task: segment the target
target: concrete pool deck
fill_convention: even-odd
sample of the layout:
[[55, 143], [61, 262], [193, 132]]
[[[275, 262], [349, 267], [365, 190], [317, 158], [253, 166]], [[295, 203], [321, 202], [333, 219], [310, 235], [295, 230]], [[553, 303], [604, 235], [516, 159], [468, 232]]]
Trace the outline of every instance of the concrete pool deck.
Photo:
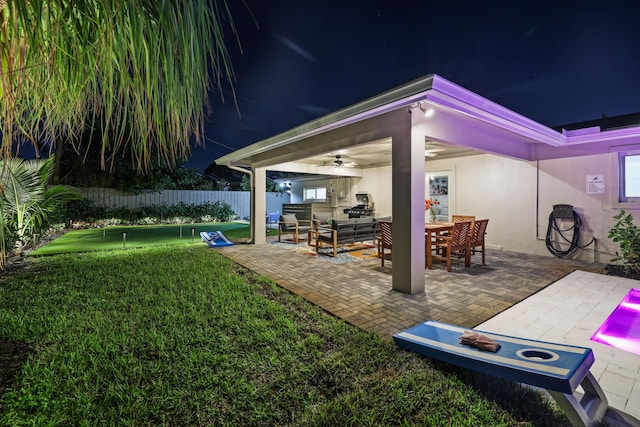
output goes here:
[[478, 329], [509, 335], [515, 335], [537, 340], [576, 345], [591, 348], [596, 358], [591, 371], [604, 391], [610, 406], [640, 419], [640, 355], [621, 350], [590, 340], [593, 334], [631, 289], [640, 287], [640, 283], [635, 280], [576, 270], [533, 295], [479, 325]]

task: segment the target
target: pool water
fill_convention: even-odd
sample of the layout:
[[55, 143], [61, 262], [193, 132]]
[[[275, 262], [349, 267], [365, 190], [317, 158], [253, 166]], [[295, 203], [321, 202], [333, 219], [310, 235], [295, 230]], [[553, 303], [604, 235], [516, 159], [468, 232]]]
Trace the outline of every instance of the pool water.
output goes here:
[[593, 335], [590, 340], [605, 344], [613, 347], [640, 355], [640, 289], [633, 288], [629, 292]]

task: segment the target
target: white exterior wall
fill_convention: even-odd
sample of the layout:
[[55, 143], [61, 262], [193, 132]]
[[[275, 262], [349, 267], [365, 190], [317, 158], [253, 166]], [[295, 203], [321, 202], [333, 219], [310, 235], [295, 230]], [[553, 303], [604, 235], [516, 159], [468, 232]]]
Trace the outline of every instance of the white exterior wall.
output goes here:
[[[478, 218], [490, 218], [486, 240], [489, 248], [552, 256], [546, 247], [545, 240], [550, 214], [555, 204], [571, 204], [582, 220], [580, 245], [584, 245], [596, 237], [595, 250], [593, 244], [584, 249], [579, 249], [569, 257], [589, 262], [594, 260], [601, 263], [608, 263], [619, 246], [608, 239], [607, 235], [614, 222], [613, 216], [617, 214], [617, 209], [611, 207], [610, 201], [617, 198], [617, 170], [611, 167], [613, 154], [608, 154], [540, 161], [538, 171], [536, 162], [528, 162], [485, 154], [442, 160], [429, 160], [426, 164], [427, 171], [451, 170], [454, 175], [450, 192], [454, 208], [453, 213], [474, 215]], [[376, 216], [384, 216], [391, 213], [391, 167], [365, 169], [363, 178], [357, 182], [357, 191], [369, 191], [375, 203]], [[587, 175], [605, 175], [605, 194], [588, 194], [586, 187]], [[640, 224], [640, 212], [626, 208], [635, 218]], [[566, 236], [571, 239], [571, 232]]]
[[354, 184], [354, 194], [358, 192], [365, 192], [369, 193], [375, 209], [374, 217], [387, 217], [392, 215], [392, 204], [391, 195], [392, 191], [391, 166], [377, 168], [364, 170], [364, 176]]
[[306, 203], [303, 199], [303, 189], [311, 187], [326, 187], [328, 196], [326, 202], [313, 202], [313, 212], [327, 212], [331, 213], [333, 218], [346, 218], [349, 216], [342, 211], [346, 208], [350, 208], [356, 204], [356, 199], [355, 195], [357, 191], [357, 181], [361, 178], [349, 177], [328, 177], [324, 178], [297, 180], [291, 179], [291, 203]]
[[[553, 204], [564, 203], [571, 204], [583, 221], [581, 229], [582, 238], [580, 244], [588, 243], [592, 237], [596, 237], [596, 261], [604, 263], [609, 262], [616, 250], [619, 250], [619, 245], [611, 241], [607, 236], [615, 221], [612, 217], [619, 213], [617, 209], [611, 207], [610, 200], [617, 200], [617, 168], [612, 170], [609, 166], [609, 158], [615, 158], [617, 154], [598, 155], [552, 160], [540, 162], [540, 214], [543, 236], [546, 231], [546, 226]], [[605, 175], [605, 192], [601, 194], [588, 194], [586, 186], [587, 175], [597, 175]], [[634, 213], [630, 208], [625, 208], [633, 214], [637, 224], [640, 219], [636, 210]], [[580, 252], [591, 252], [592, 256], [594, 248], [592, 244], [588, 249]]]

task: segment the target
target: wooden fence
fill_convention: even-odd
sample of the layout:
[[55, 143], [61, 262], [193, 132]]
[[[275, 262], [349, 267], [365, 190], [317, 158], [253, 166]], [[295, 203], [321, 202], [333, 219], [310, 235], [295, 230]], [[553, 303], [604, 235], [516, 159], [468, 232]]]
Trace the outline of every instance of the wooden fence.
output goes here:
[[[229, 204], [239, 219], [250, 219], [250, 193], [243, 191], [210, 191], [188, 190], [167, 190], [160, 192], [147, 191], [140, 194], [131, 194], [114, 189], [102, 188], [79, 188], [78, 190], [89, 200], [93, 201], [96, 206], [111, 208], [118, 208], [125, 207], [131, 210], [147, 206], [174, 206], [181, 202], [190, 205], [200, 205], [208, 202], [213, 203], [217, 202]], [[267, 212], [282, 212], [282, 204], [290, 203], [290, 195], [281, 193], [273, 193], [267, 192], [266, 197]]]

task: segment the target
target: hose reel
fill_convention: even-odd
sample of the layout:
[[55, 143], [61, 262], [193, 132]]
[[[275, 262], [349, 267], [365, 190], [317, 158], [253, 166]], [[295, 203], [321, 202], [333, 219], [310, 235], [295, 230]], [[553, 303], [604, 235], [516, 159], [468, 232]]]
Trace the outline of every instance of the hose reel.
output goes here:
[[[564, 257], [572, 253], [575, 249], [579, 247], [581, 220], [577, 213], [573, 210], [573, 206], [564, 204], [553, 205], [553, 210], [549, 217], [549, 222], [546, 237], [546, 245], [548, 250], [556, 257]], [[561, 237], [570, 246], [565, 250], [553, 246], [551, 236], [553, 231], [556, 231], [557, 235]], [[572, 226], [561, 230], [558, 220], [563, 224], [567, 221], [572, 221]], [[572, 236], [570, 240], [564, 235], [569, 232], [573, 232]]]

